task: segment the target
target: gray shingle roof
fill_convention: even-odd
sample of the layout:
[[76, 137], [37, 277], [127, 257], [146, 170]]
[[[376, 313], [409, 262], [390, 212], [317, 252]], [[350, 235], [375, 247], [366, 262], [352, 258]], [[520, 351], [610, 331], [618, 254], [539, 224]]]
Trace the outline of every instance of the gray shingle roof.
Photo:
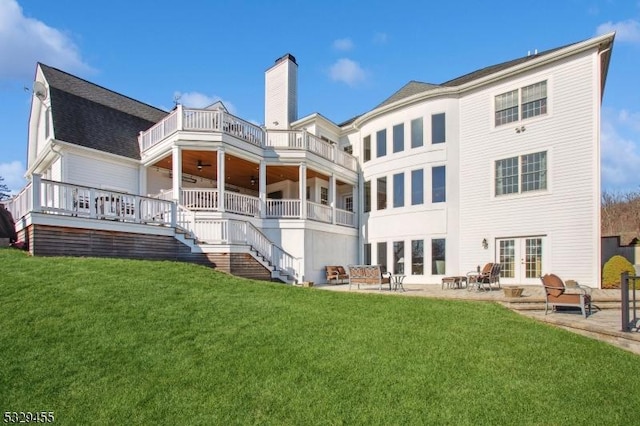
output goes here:
[[571, 44], [537, 53], [526, 56], [501, 63], [489, 66], [472, 72], [445, 82], [441, 84], [441, 86], [448, 87], [459, 86], [481, 78], [521, 64], [526, 62], [546, 55], [569, 46], [576, 43]]
[[420, 93], [434, 89], [439, 87], [438, 85], [426, 83], [415, 81], [410, 81], [388, 98], [380, 104], [375, 107], [374, 109], [385, 106], [392, 103], [397, 101], [414, 95]]
[[102, 151], [135, 159], [141, 159], [137, 137], [140, 131], [146, 130], [166, 116], [167, 112], [135, 100], [46, 65], [39, 64], [50, 87], [51, 109], [55, 137], [59, 140]]
[[[440, 84], [432, 84], [415, 81], [410, 81], [388, 98], [380, 104], [376, 106], [373, 110], [414, 95], [441, 87], [453, 87], [462, 85], [481, 78], [501, 71], [554, 52], [577, 43], [572, 43], [567, 45], [545, 51], [493, 65], [480, 69]], [[344, 122], [348, 124], [356, 118]]]

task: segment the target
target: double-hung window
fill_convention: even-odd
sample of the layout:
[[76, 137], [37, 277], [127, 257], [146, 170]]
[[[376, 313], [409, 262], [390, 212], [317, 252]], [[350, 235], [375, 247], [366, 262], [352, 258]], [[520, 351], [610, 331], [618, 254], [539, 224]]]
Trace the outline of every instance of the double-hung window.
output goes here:
[[496, 161], [495, 172], [495, 192], [496, 196], [542, 190], [547, 189], [547, 152], [541, 152], [503, 159]]
[[547, 113], [547, 81], [543, 81], [537, 83], [504, 93], [500, 94], [495, 97], [495, 127], [513, 122], [515, 122]]

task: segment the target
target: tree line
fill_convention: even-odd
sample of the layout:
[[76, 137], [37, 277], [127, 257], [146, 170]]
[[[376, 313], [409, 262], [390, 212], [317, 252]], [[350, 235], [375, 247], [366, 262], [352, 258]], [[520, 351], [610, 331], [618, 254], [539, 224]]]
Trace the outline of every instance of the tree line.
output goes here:
[[601, 233], [603, 236], [622, 235], [626, 235], [636, 237], [640, 236], [640, 191], [630, 191], [624, 192], [603, 190], [601, 198]]

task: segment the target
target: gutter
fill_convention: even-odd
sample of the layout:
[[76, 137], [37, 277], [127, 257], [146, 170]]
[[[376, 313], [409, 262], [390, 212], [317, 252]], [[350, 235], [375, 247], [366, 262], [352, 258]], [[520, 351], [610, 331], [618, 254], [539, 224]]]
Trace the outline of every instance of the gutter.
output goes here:
[[[502, 79], [506, 76], [518, 74], [541, 66], [582, 52], [597, 47], [608, 39], [612, 40], [608, 43], [611, 45], [615, 36], [615, 32], [611, 32], [601, 36], [568, 46], [564, 49], [543, 56], [472, 81], [460, 86], [444, 87], [420, 93], [364, 114], [356, 119], [350, 125], [353, 130], [358, 129], [368, 121], [373, 119], [379, 116], [403, 107], [434, 97], [449, 95], [456, 98], [464, 92], [475, 89]], [[602, 53], [606, 53], [605, 49]]]

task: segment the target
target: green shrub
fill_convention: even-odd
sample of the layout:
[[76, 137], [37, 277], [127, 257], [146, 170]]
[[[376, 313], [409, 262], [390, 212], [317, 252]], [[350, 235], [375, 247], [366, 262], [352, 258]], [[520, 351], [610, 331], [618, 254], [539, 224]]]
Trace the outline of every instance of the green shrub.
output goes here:
[[635, 276], [635, 270], [633, 265], [625, 258], [619, 255], [614, 255], [604, 264], [602, 279], [602, 288], [620, 288], [621, 274], [626, 270], [631, 276]]

